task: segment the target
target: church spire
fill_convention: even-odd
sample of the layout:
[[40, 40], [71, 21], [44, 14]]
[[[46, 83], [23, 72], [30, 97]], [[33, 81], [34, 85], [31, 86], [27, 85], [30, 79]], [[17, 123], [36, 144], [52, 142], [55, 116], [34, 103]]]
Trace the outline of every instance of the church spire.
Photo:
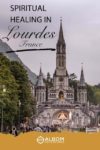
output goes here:
[[42, 69], [40, 65], [40, 69], [39, 76], [40, 76], [44, 75], [42, 73]]
[[42, 69], [40, 66], [39, 78], [38, 76], [37, 86], [40, 87], [44, 87], [45, 85], [43, 80], [43, 76]]
[[63, 30], [62, 23], [62, 19], [60, 19], [60, 27], [58, 40], [57, 45], [64, 44], [65, 46], [65, 42], [63, 34]]
[[82, 104], [86, 104], [87, 102], [87, 87], [85, 81], [83, 68], [83, 64], [82, 63], [81, 71], [80, 80], [77, 87], [77, 101]]
[[59, 35], [56, 47], [56, 69], [54, 75], [54, 82], [53, 80], [54, 84], [54, 88], [57, 89], [61, 88], [67, 90], [69, 85], [68, 75], [66, 65], [66, 46], [64, 38], [62, 24], [62, 19], [60, 22], [60, 26]]
[[81, 72], [80, 79], [80, 83], [81, 85], [85, 85], [85, 81], [83, 68], [83, 64], [82, 63]]

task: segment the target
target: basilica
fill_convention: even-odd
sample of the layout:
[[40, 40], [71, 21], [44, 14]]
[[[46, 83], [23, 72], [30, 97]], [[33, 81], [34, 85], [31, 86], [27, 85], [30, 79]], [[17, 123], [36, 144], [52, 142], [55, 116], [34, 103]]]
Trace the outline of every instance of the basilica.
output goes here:
[[93, 106], [90, 107], [87, 97], [87, 86], [85, 82], [84, 73], [83, 67], [81, 68], [80, 79], [77, 83], [77, 85], [76, 89], [72, 86], [70, 86], [69, 81], [69, 76], [66, 64], [66, 45], [63, 32], [62, 21], [60, 23], [60, 27], [58, 39], [56, 46], [56, 67], [53, 76], [51, 80], [49, 73], [46, 80], [43, 76], [42, 68], [40, 68], [40, 70], [37, 83], [35, 87], [35, 95], [37, 104], [36, 105], [36, 111], [37, 109], [35, 122], [41, 126], [46, 126], [59, 125], [66, 128], [82, 128], [87, 127], [91, 125], [95, 125], [96, 123], [96, 111], [92, 109]]

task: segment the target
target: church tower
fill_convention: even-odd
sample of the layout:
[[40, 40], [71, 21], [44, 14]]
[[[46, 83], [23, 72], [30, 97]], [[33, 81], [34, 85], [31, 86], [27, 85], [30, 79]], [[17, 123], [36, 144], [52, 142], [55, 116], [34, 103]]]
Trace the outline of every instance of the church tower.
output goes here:
[[68, 74], [66, 68], [66, 46], [64, 38], [62, 24], [62, 19], [60, 22], [60, 27], [58, 41], [56, 45], [56, 69], [54, 75], [54, 85], [55, 89], [62, 89], [67, 90], [68, 88]]
[[36, 98], [37, 102], [37, 105], [41, 105], [45, 102], [46, 98], [46, 89], [43, 79], [43, 75], [41, 67], [40, 66], [40, 71], [37, 83], [36, 88], [36, 96], [37, 100]]
[[83, 66], [82, 65], [81, 71], [80, 80], [77, 87], [77, 100], [79, 103], [86, 104], [87, 102], [87, 90], [84, 76]]

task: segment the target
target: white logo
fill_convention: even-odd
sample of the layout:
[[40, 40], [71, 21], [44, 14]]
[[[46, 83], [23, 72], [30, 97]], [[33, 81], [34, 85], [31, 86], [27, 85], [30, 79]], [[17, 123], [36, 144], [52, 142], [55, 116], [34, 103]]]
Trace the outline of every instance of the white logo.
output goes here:
[[36, 140], [38, 144], [51, 143], [51, 144], [54, 143], [54, 144], [57, 143], [61, 143], [59, 144], [64, 143], [64, 137], [45, 137], [39, 136], [39, 138], [38, 136]]
[[42, 144], [44, 143], [44, 138], [41, 136], [40, 135], [37, 139], [37, 143]]

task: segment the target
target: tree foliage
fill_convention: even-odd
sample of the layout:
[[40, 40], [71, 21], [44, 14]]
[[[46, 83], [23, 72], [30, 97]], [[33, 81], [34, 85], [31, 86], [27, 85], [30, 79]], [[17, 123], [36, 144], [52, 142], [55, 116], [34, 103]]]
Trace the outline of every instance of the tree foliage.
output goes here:
[[16, 81], [9, 68], [10, 63], [8, 59], [4, 56], [0, 54], [0, 118], [1, 116], [1, 111], [3, 106], [4, 114], [4, 124], [6, 125], [10, 124], [9, 125], [13, 124], [13, 123], [15, 119], [16, 114], [17, 116], [18, 109], [17, 104], [18, 106], [18, 83], [17, 85]]
[[[29, 82], [27, 73], [23, 66], [19, 62], [13, 61], [10, 62], [6, 57], [1, 54], [0, 55], [0, 118], [1, 116], [1, 111], [3, 107], [4, 119], [4, 126], [10, 126], [16, 123], [17, 124], [18, 124], [19, 114], [19, 108], [20, 110], [20, 121], [21, 121], [27, 117], [31, 117], [34, 111], [34, 103], [31, 89], [30, 82]], [[19, 101], [20, 103], [22, 105], [19, 105]], [[1, 123], [1, 118], [0, 121]]]
[[[87, 98], [89, 102], [96, 105], [96, 104], [100, 104], [100, 84], [93, 86], [87, 84], [86, 86], [87, 88]], [[71, 74], [70, 74], [69, 78], [69, 82], [70, 86], [74, 88], [75, 101], [76, 99], [77, 101], [77, 85], [78, 81], [76, 80], [77, 76], [73, 73]]]
[[21, 103], [21, 120], [26, 117], [30, 117], [32, 114], [32, 108], [33, 104], [32, 103], [33, 99], [30, 86], [27, 73], [25, 69], [24, 69], [22, 65], [17, 62], [12, 61], [11, 64], [10, 68], [12, 73], [13, 73], [14, 77], [15, 77], [16, 81], [17, 82], [19, 86], [18, 91], [19, 99]]

